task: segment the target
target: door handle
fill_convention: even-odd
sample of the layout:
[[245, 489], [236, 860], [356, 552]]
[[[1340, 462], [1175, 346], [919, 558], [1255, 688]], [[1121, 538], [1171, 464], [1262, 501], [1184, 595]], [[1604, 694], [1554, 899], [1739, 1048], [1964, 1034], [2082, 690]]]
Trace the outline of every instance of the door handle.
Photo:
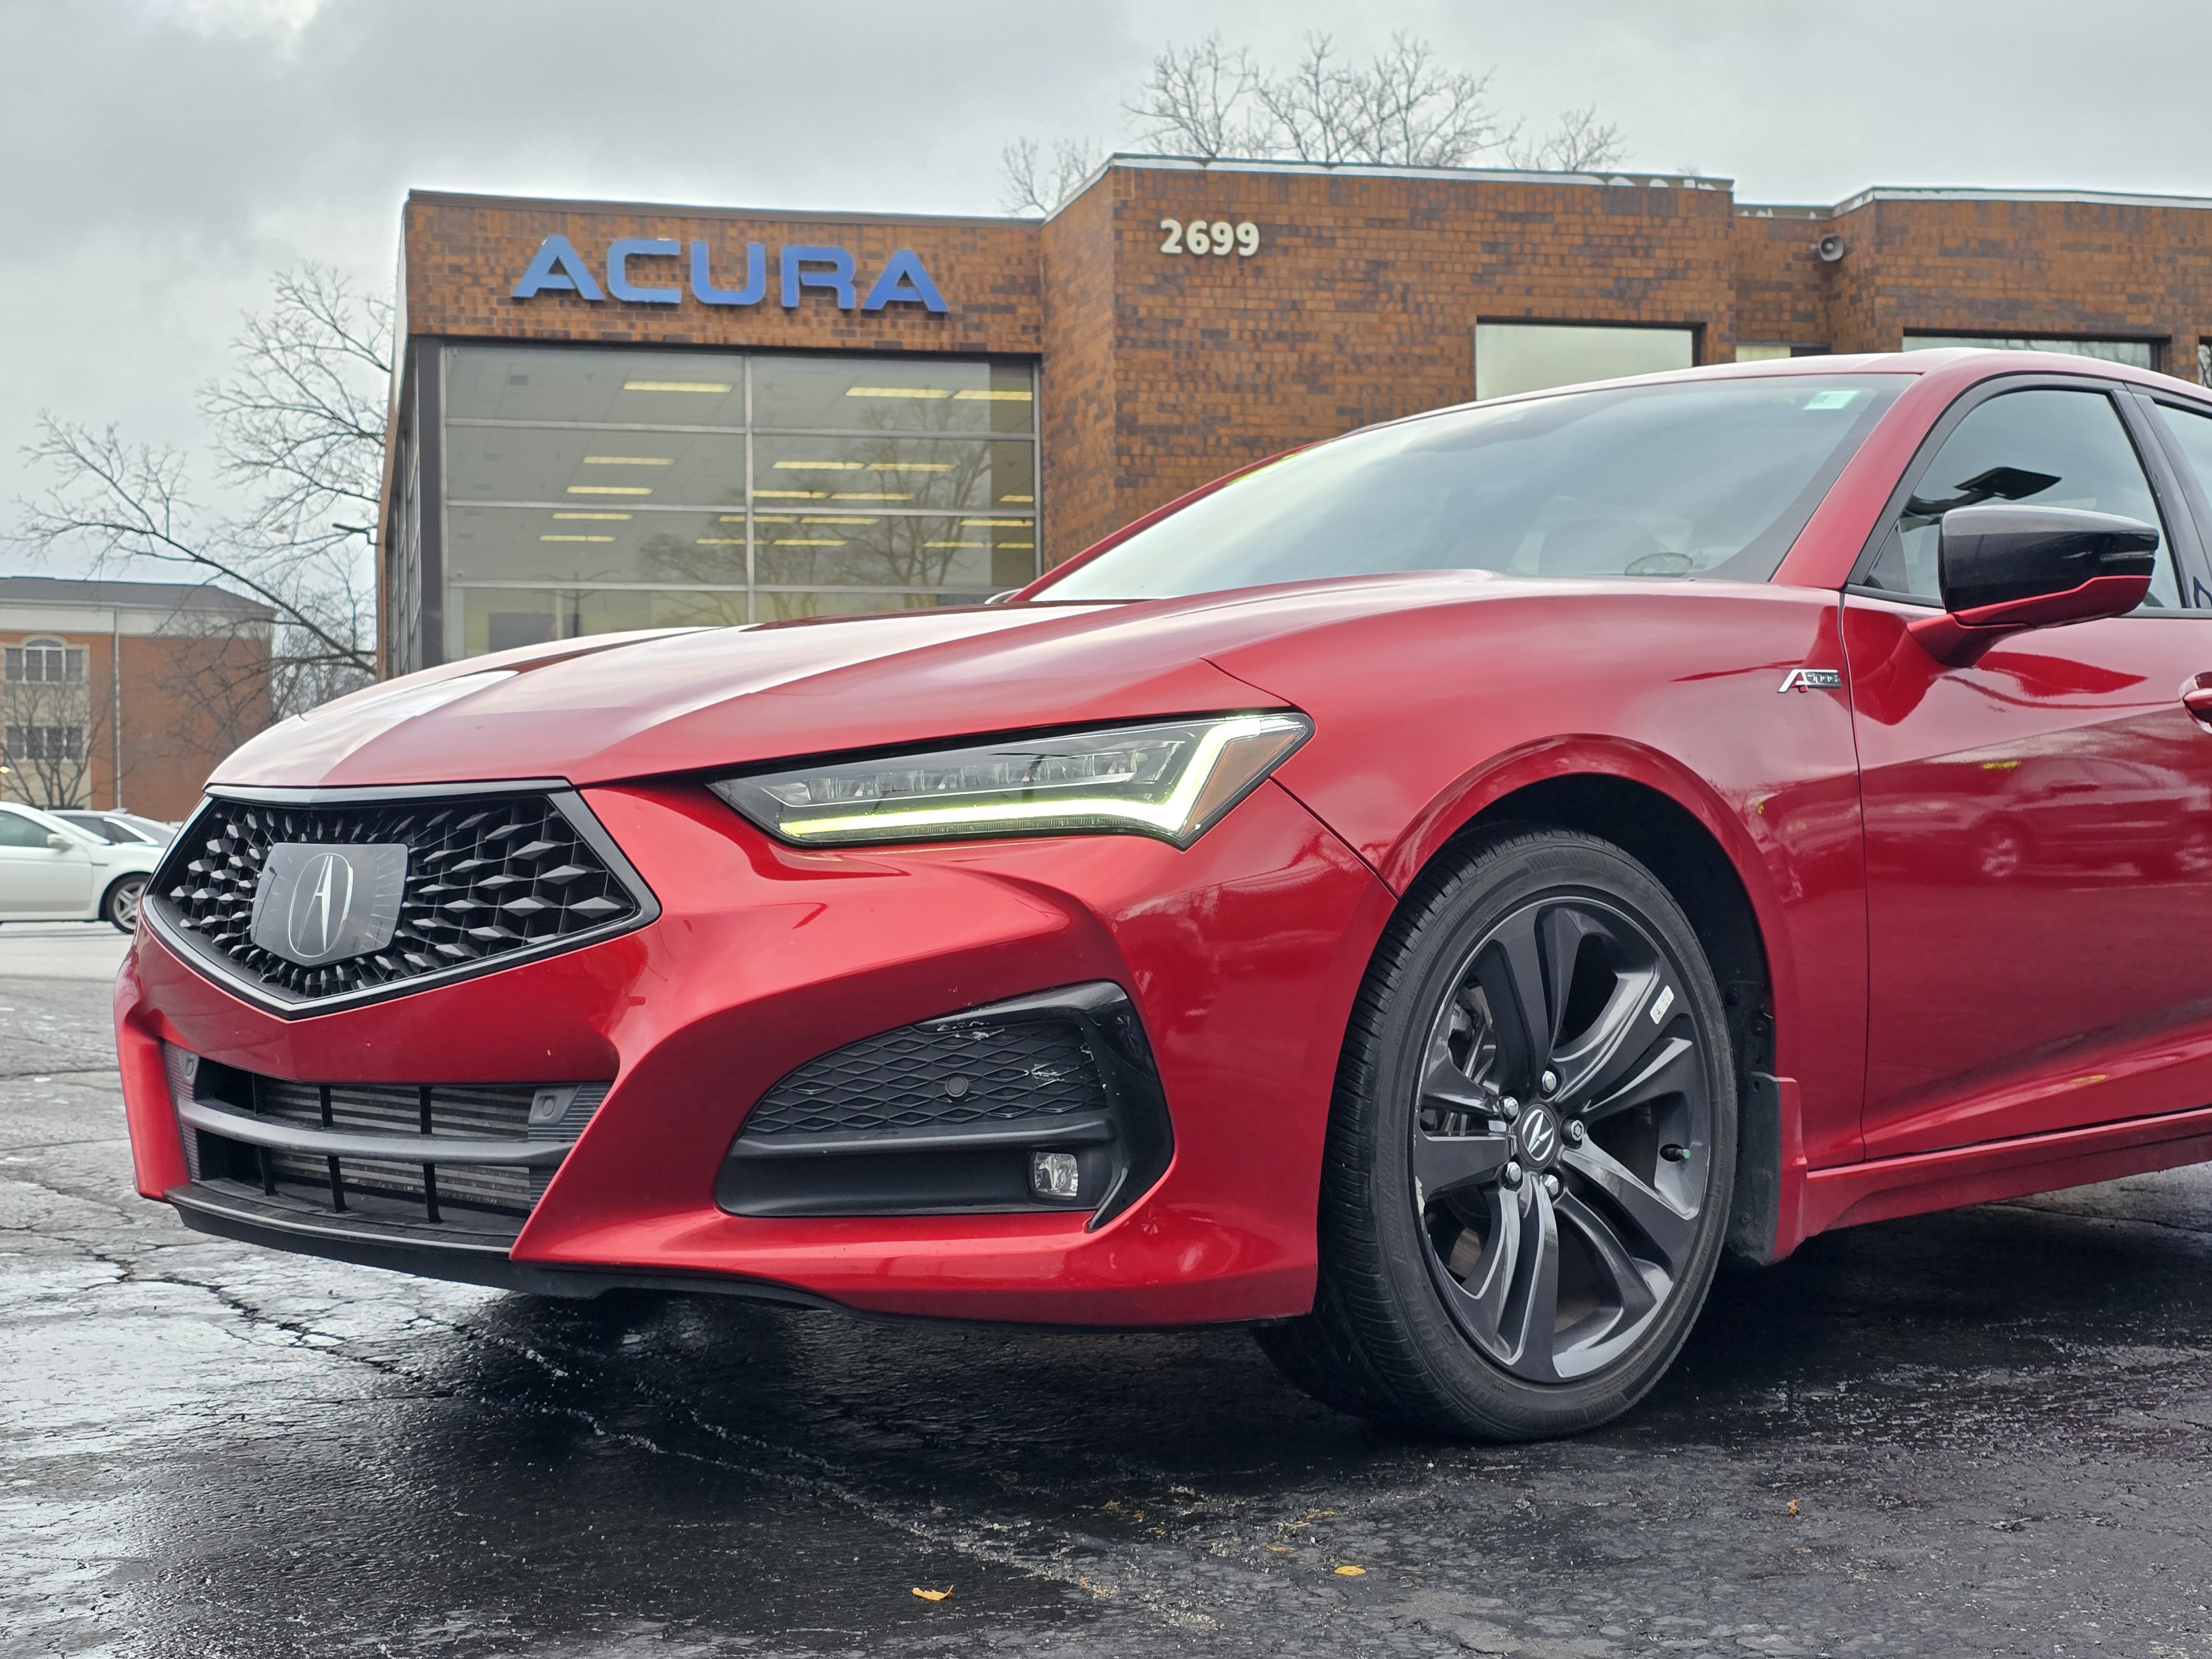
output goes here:
[[2212, 729], [2212, 673], [2201, 673], [2195, 676], [2181, 688], [2180, 700], [2185, 708], [2203, 725]]

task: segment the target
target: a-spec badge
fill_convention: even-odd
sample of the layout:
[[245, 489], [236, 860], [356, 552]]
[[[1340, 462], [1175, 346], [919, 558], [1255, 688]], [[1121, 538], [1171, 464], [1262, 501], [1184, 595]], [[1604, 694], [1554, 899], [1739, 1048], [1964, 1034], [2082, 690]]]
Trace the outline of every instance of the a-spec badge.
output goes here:
[[381, 950], [393, 937], [404, 894], [410, 849], [404, 844], [277, 843], [270, 848], [255, 896], [249, 934], [254, 945], [302, 966], [315, 966]]
[[1778, 692], [1786, 693], [1793, 690], [1840, 690], [1843, 684], [1841, 670], [1833, 668], [1815, 668], [1801, 666], [1789, 672], [1778, 689]]

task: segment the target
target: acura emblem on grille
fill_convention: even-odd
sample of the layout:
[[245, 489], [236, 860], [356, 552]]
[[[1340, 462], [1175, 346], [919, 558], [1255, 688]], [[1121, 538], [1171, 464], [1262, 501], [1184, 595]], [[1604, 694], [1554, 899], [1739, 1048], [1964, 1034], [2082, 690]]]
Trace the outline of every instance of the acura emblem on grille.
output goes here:
[[250, 937], [255, 945], [301, 965], [313, 965], [380, 950], [391, 941], [398, 917], [408, 866], [408, 848], [394, 843], [330, 845], [288, 842], [270, 847], [255, 897]]

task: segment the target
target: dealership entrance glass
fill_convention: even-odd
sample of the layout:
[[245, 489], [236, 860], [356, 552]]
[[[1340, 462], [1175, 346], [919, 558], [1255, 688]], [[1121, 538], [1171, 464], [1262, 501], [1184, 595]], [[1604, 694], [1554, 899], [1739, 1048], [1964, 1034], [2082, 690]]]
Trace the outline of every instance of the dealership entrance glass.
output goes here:
[[1028, 363], [896, 358], [786, 356], [566, 347], [470, 345], [443, 350], [443, 546], [446, 659], [623, 629], [724, 623], [965, 604], [1037, 574], [1035, 374]]

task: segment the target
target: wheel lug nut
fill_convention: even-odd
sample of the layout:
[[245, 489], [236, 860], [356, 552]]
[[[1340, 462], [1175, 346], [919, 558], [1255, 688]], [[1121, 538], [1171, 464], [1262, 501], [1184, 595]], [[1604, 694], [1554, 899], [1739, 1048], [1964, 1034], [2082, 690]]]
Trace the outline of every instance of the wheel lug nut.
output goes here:
[[1498, 1103], [1499, 1114], [1508, 1123], [1516, 1121], [1521, 1112], [1520, 1103], [1515, 1097], [1505, 1096]]
[[1580, 1121], [1570, 1120], [1563, 1127], [1563, 1136], [1568, 1146], [1581, 1146], [1586, 1139], [1586, 1131]]
[[1507, 1161], [1501, 1172], [1501, 1179], [1504, 1186], [1510, 1188], [1516, 1188], [1521, 1184], [1523, 1176], [1522, 1168], [1517, 1161]]
[[1556, 1199], [1561, 1192], [1561, 1182], [1555, 1174], [1547, 1173], [1543, 1177], [1543, 1184], [1547, 1194]]
[[1560, 1080], [1556, 1072], [1547, 1068], [1542, 1073], [1540, 1079], [1540, 1086], [1545, 1095], [1549, 1096], [1556, 1092]]

